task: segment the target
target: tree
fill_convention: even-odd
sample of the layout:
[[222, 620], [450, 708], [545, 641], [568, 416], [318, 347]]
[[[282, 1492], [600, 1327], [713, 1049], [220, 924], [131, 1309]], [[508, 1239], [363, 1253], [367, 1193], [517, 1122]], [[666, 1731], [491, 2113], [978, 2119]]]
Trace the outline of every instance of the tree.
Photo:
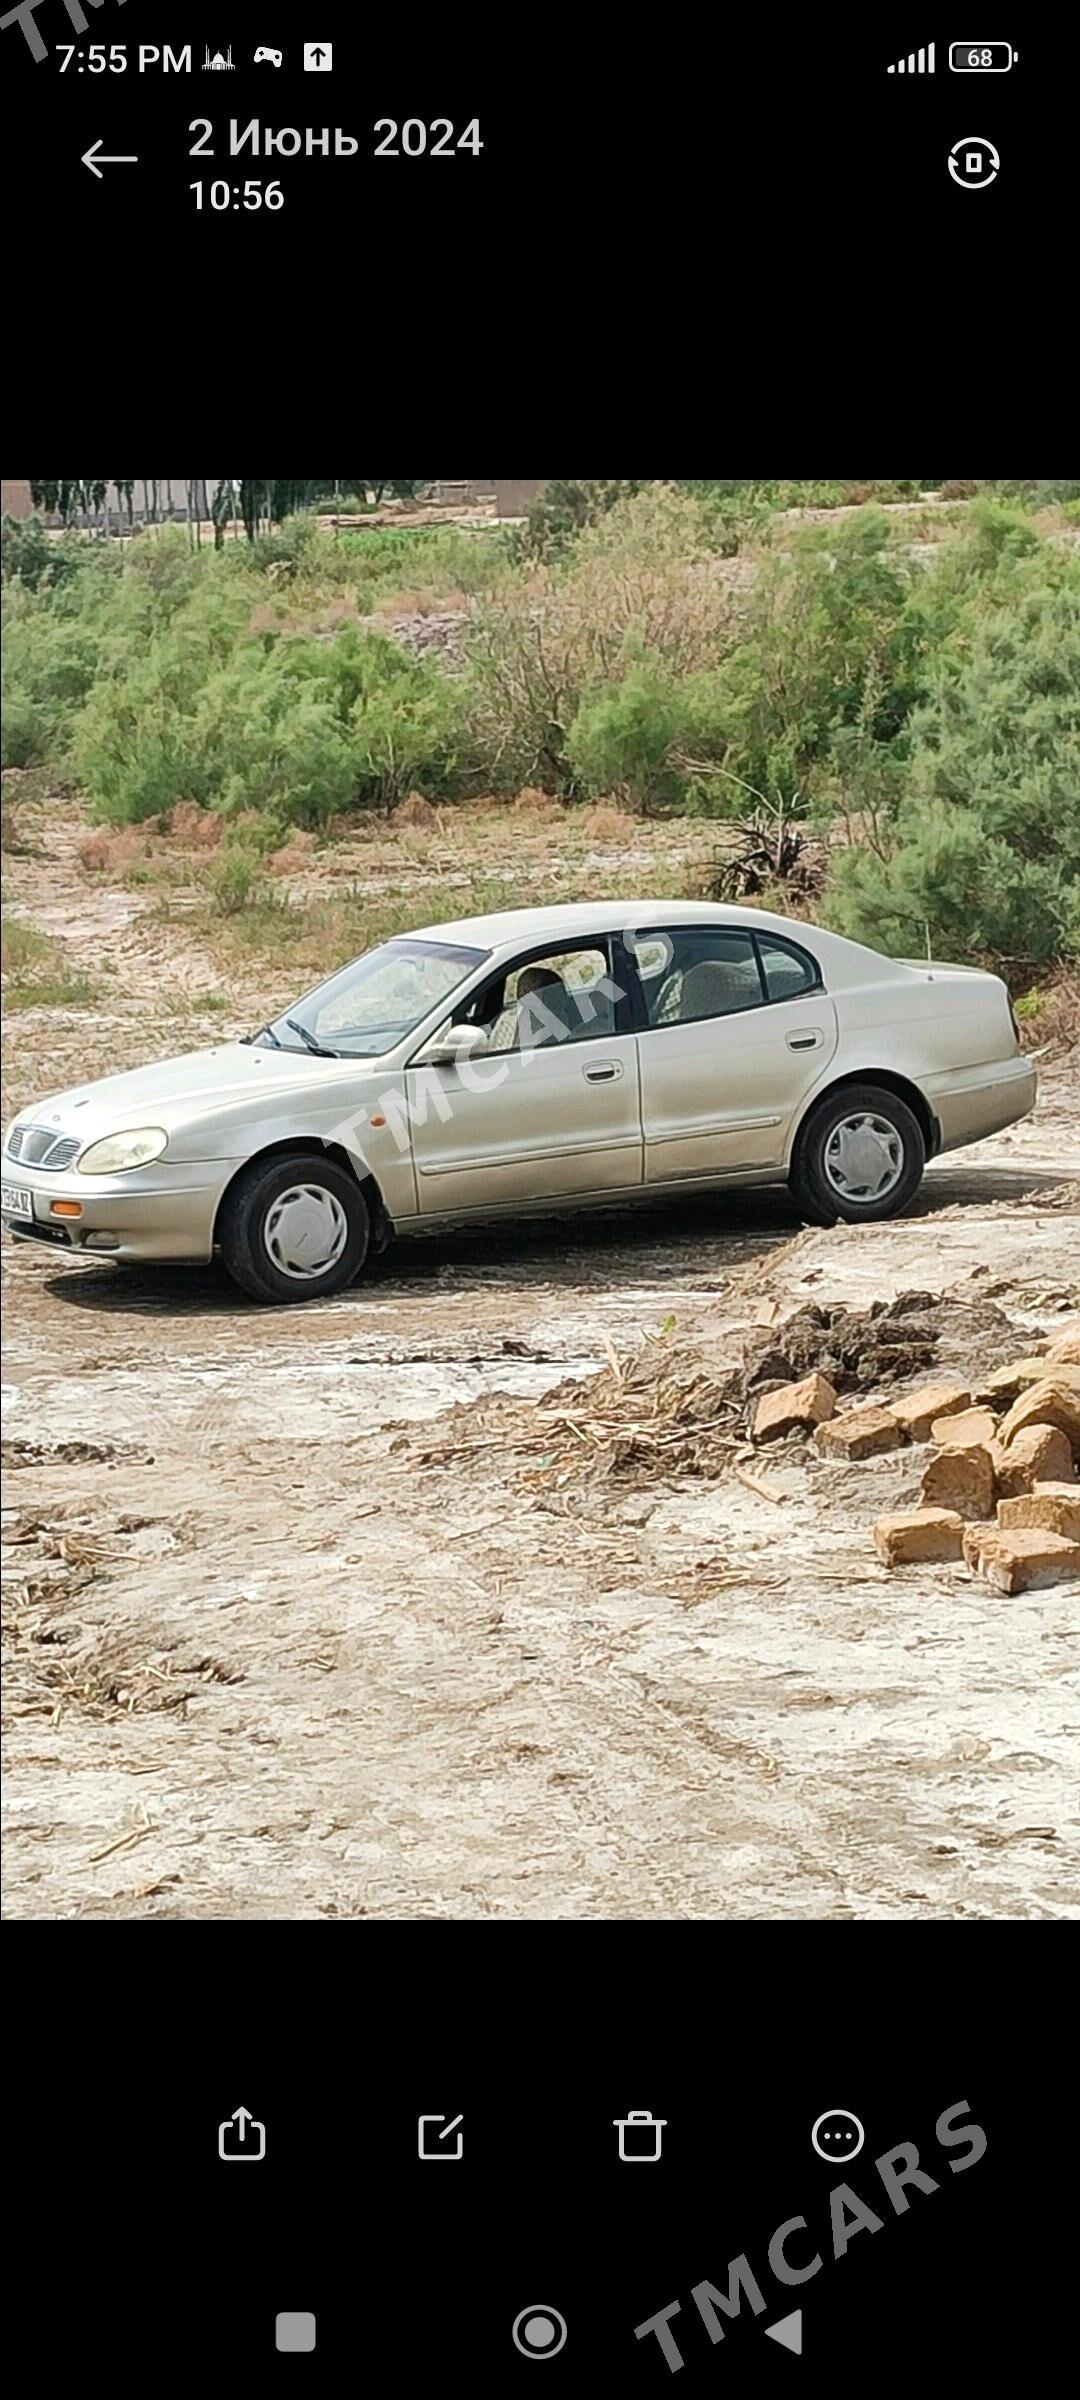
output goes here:
[[858, 937], [917, 954], [926, 928], [939, 953], [1032, 965], [1080, 948], [1080, 622], [1080, 570], [1066, 557], [1023, 561], [1012, 594], [988, 610], [977, 593], [934, 664], [929, 699], [914, 713], [908, 774], [883, 855], [849, 847], [836, 859], [833, 921]]
[[223, 549], [226, 529], [237, 511], [237, 485], [231, 480], [222, 480], [217, 483], [211, 505], [211, 519], [213, 526], [215, 550]]

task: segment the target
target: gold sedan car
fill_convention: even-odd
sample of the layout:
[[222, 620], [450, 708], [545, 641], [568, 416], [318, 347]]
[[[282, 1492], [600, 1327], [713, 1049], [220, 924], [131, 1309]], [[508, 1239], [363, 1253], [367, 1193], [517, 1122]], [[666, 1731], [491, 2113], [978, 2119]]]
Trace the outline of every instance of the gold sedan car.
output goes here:
[[420, 930], [364, 954], [248, 1038], [83, 1085], [22, 1111], [6, 1135], [0, 1215], [9, 1232], [81, 1256], [127, 1261], [208, 1260], [217, 1250], [242, 1289], [261, 1301], [297, 1302], [341, 1289], [388, 1237], [458, 1220], [737, 1184], [786, 1184], [812, 1223], [892, 1217], [912, 1200], [928, 1157], [993, 1133], [1031, 1110], [1037, 1092], [1003, 982], [975, 969], [893, 960], [847, 940], [764, 912], [688, 902], [603, 903], [510, 912]]

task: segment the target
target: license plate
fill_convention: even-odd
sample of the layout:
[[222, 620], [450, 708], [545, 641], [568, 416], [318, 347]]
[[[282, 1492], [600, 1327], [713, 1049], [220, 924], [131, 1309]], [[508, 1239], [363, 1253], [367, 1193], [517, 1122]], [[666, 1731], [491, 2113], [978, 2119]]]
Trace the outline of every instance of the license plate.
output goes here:
[[32, 1195], [29, 1189], [9, 1185], [5, 1183], [0, 1186], [0, 1215], [33, 1221]]

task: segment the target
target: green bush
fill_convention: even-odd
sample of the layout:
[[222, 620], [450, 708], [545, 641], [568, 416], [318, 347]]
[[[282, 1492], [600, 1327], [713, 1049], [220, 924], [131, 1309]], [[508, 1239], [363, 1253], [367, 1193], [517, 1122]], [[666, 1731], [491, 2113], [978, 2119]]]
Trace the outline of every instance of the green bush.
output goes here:
[[1080, 571], [1071, 561], [1045, 561], [1046, 581], [1024, 584], [1010, 605], [968, 612], [934, 666], [929, 696], [913, 717], [907, 775], [880, 854], [850, 846], [835, 860], [832, 920], [844, 931], [891, 946], [920, 947], [917, 936], [929, 925], [932, 940], [966, 957], [985, 955], [1031, 964], [1076, 951], [1080, 920]]
[[102, 629], [77, 614], [64, 611], [62, 591], [54, 597], [45, 586], [28, 590], [18, 578], [6, 588], [2, 667], [4, 764], [22, 765], [60, 760], [65, 753], [77, 713], [98, 674], [102, 651]]
[[24, 768], [48, 762], [52, 740], [44, 709], [27, 694], [15, 692], [4, 702], [0, 740], [0, 753], [4, 767]]
[[625, 802], [641, 808], [677, 808], [690, 813], [731, 814], [745, 802], [745, 795], [723, 772], [729, 746], [725, 725], [723, 676], [709, 669], [678, 675], [659, 656], [639, 651], [631, 642], [625, 667], [618, 679], [587, 691], [567, 733], [567, 755], [583, 793], [595, 795], [614, 793]]
[[[254, 542], [196, 549], [183, 526], [155, 529], [122, 546], [72, 533], [52, 541], [35, 521], [4, 525], [4, 764], [74, 772], [102, 818], [134, 824], [187, 801], [229, 819], [213, 898], [250, 933], [273, 909], [259, 861], [290, 824], [324, 829], [354, 808], [390, 808], [415, 785], [434, 798], [537, 784], [564, 797], [613, 793], [638, 807], [737, 816], [807, 814], [830, 862], [827, 908], [847, 931], [920, 952], [926, 923], [939, 950], [1034, 963], [1077, 945], [1080, 917], [1078, 569], [1074, 544], [1039, 531], [1036, 509], [1079, 522], [1076, 485], [985, 484], [936, 513], [932, 548], [923, 523], [868, 505], [806, 526], [789, 512], [895, 499], [930, 486], [716, 482], [549, 485], [538, 521], [538, 555], [517, 556], [506, 530], [388, 526], [325, 534], [306, 505]], [[470, 597], [461, 674], [394, 641], [392, 608], [424, 612], [461, 593]], [[278, 486], [277, 506], [311, 499], [317, 486]]]
[[391, 806], [415, 783], [449, 794], [458, 787], [466, 748], [460, 693], [433, 666], [413, 658], [384, 636], [350, 627], [331, 642], [267, 632], [248, 637], [218, 664], [228, 627], [228, 593], [210, 589], [177, 614], [170, 630], [125, 677], [100, 685], [82, 713], [75, 748], [77, 770], [100, 815], [113, 823], [138, 822], [184, 800], [228, 812], [267, 811], [278, 824], [324, 825], [350, 806]]
[[211, 860], [205, 872], [205, 880], [215, 907], [221, 915], [232, 916], [255, 904], [264, 904], [272, 889], [258, 852], [237, 843], [224, 844]]
[[873, 694], [872, 740], [887, 743], [899, 735], [919, 688], [917, 630], [907, 612], [917, 570], [892, 524], [871, 508], [834, 527], [796, 531], [787, 550], [766, 556], [749, 597], [743, 641], [733, 651], [722, 673], [723, 710], [728, 734], [727, 766], [766, 794], [814, 790], [827, 780], [835, 734], [865, 716], [867, 695]]
[[596, 523], [616, 505], [646, 488], [642, 482], [621, 480], [561, 481], [547, 481], [529, 507], [515, 545], [518, 556], [537, 558], [552, 557], [588, 526]]
[[17, 576], [27, 589], [54, 588], [77, 570], [78, 546], [68, 539], [57, 540], [49, 535], [37, 516], [22, 521], [6, 515], [0, 525], [0, 571], [6, 580]]
[[[669, 680], [709, 671], [731, 649], [739, 631], [729, 575], [710, 541], [702, 508], [691, 493], [652, 483], [621, 499], [586, 528], [562, 558], [509, 571], [470, 619], [466, 693], [470, 719], [488, 780], [496, 790], [534, 784], [568, 797], [581, 793], [600, 770], [599, 729], [587, 721], [576, 727], [579, 711], [603, 706], [603, 694], [647, 660]], [[626, 716], [638, 706], [633, 685], [615, 710]]]

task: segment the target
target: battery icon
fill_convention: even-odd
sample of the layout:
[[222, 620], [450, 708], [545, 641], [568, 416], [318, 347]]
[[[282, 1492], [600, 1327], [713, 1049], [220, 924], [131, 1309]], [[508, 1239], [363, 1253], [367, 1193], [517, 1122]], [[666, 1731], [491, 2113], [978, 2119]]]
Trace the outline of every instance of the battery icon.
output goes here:
[[1008, 43], [957, 42], [949, 45], [949, 65], [953, 72], [1001, 72], [1010, 70], [1018, 60], [1018, 52]]

